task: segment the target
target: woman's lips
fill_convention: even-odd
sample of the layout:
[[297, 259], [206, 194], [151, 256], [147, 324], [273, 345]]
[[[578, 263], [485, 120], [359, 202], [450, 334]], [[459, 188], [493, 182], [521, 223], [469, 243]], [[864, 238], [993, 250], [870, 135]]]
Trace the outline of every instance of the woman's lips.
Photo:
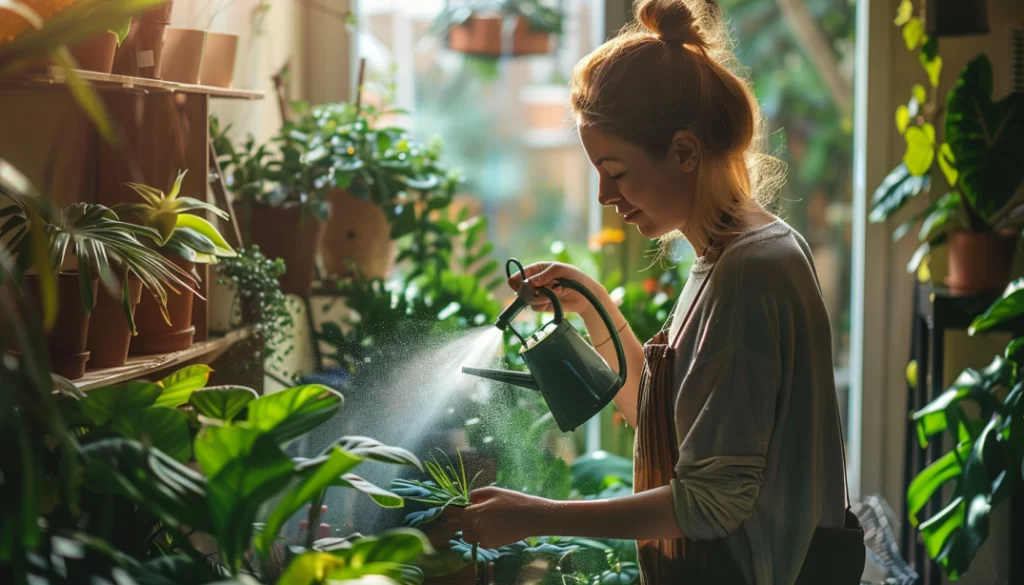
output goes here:
[[632, 218], [637, 215], [640, 211], [639, 209], [633, 209], [623, 214], [623, 219], [627, 222]]

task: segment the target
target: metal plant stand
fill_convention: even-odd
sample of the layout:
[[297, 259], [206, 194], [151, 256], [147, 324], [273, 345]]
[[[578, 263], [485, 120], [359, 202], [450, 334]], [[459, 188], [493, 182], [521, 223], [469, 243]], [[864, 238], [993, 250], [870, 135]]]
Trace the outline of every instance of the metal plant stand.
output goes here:
[[[944, 365], [944, 334], [950, 330], [966, 330], [974, 319], [981, 314], [999, 297], [999, 292], [965, 296], [952, 295], [946, 288], [920, 282], [915, 284], [915, 294], [912, 327], [911, 360], [917, 360], [917, 387], [908, 388], [908, 410], [912, 412], [922, 408], [945, 390], [943, 377]], [[949, 446], [949, 440], [944, 434], [935, 436], [926, 449], [920, 448], [913, 422], [908, 419], [905, 434], [903, 485], [904, 494], [913, 478], [929, 464], [945, 454]], [[902, 501], [901, 535], [900, 542], [904, 554], [921, 577], [921, 584], [938, 585], [942, 582], [942, 569], [928, 557], [922, 543], [909, 523], [906, 497]], [[1009, 503], [1011, 519], [1009, 584], [1024, 583], [1024, 539], [1024, 483], [1018, 479]], [[1024, 335], [1024, 319], [1019, 319], [993, 330], [1007, 332], [1016, 337]], [[940, 511], [943, 505], [941, 494], [937, 494], [926, 506], [925, 513], [929, 517]]]

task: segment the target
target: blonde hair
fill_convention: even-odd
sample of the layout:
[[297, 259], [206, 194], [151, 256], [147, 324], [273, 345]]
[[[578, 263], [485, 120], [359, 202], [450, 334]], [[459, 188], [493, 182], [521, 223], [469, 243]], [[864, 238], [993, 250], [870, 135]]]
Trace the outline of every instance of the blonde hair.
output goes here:
[[[675, 132], [683, 130], [693, 133], [703, 146], [697, 170], [697, 195], [686, 227], [687, 235], [706, 245], [716, 238], [745, 231], [740, 212], [751, 205], [768, 205], [784, 182], [785, 167], [781, 161], [762, 152], [764, 123], [759, 106], [732, 50], [733, 45], [720, 10], [707, 0], [638, 0], [635, 5], [635, 22], [581, 60], [575, 68], [570, 86], [571, 106], [578, 124], [638, 146], [656, 159], [667, 155]], [[676, 231], [662, 239], [663, 246], [680, 234]]]

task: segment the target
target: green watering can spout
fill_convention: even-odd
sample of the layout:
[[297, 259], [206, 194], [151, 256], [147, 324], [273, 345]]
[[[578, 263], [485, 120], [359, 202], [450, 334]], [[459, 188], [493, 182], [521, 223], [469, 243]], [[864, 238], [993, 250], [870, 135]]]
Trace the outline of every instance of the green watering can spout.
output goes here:
[[[516, 265], [524, 279], [513, 303], [501, 313], [495, 323], [496, 328], [511, 330], [522, 342], [521, 354], [529, 370], [524, 372], [463, 367], [462, 373], [539, 391], [548, 405], [557, 424], [562, 432], [570, 432], [597, 414], [612, 401], [627, 377], [624, 349], [612, 320], [598, 299], [584, 286], [574, 280], [558, 279], [557, 284], [579, 293], [595, 307], [609, 331], [615, 350], [619, 368], [617, 373], [611, 369], [602, 356], [566, 321], [558, 296], [548, 288], [535, 289], [527, 284], [523, 267], [516, 259], [510, 259], [506, 265], [506, 272], [511, 275], [511, 265]], [[515, 316], [533, 301], [538, 295], [544, 295], [550, 300], [554, 311], [554, 319], [539, 329], [526, 340], [510, 326]]]
[[503, 383], [522, 387], [537, 391], [541, 389], [531, 374], [525, 372], [467, 367], [463, 367], [461, 372], [471, 375]]

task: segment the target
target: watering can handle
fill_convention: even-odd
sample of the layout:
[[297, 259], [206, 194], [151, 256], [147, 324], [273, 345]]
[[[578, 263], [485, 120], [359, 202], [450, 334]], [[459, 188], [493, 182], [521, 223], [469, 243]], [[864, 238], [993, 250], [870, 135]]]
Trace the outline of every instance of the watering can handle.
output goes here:
[[557, 296], [553, 291], [547, 288], [536, 289], [527, 284], [525, 271], [521, 263], [514, 258], [507, 261], [506, 266], [506, 273], [510, 278], [512, 273], [511, 266], [516, 265], [522, 277], [522, 282], [516, 298], [499, 316], [495, 324], [496, 327], [503, 330], [510, 326], [512, 320], [528, 305], [530, 301], [539, 294], [543, 294], [551, 301], [554, 313], [553, 323], [557, 324], [562, 322], [564, 318], [564, 312]]
[[[593, 294], [590, 290], [578, 282], [568, 279], [559, 279], [555, 281], [562, 286], [576, 291], [586, 298], [589, 303], [597, 310], [604, 324], [610, 333], [619, 366], [618, 377], [619, 375], [619, 389], [625, 384], [627, 377], [627, 366], [622, 343], [613, 321], [602, 304]], [[561, 308], [555, 296], [553, 303], [560, 314]]]

